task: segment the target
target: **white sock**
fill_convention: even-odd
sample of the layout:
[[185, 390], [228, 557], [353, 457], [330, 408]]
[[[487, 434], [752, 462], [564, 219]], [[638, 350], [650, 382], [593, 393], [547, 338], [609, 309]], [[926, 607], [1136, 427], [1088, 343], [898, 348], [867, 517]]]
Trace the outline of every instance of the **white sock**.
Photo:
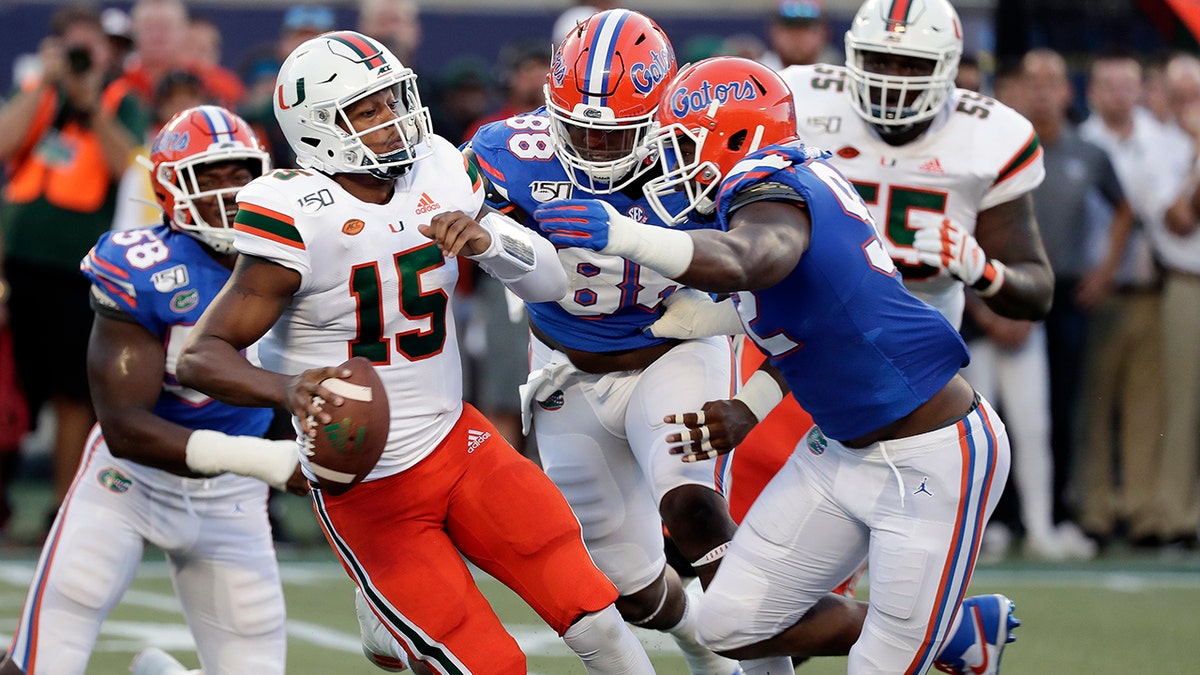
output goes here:
[[794, 675], [795, 671], [791, 658], [784, 656], [742, 660], [738, 662], [742, 670], [743, 675]]
[[691, 675], [730, 675], [735, 672], [737, 666], [736, 662], [716, 654], [700, 643], [697, 637], [695, 607], [700, 600], [699, 593], [691, 590], [685, 590], [685, 606], [683, 616], [678, 624], [664, 631], [672, 637], [683, 654]]
[[563, 636], [564, 642], [582, 661], [586, 671], [591, 675], [653, 675], [654, 670], [640, 642], [623, 619], [613, 604], [602, 610], [586, 615], [571, 626]]

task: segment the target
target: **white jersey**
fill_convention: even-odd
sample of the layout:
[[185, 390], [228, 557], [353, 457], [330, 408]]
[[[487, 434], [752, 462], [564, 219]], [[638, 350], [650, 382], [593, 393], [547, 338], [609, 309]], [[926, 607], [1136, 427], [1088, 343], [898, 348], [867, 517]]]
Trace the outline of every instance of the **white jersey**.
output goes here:
[[[433, 153], [396, 181], [396, 193], [386, 205], [365, 203], [350, 195], [328, 176], [313, 171], [277, 170], [250, 183], [237, 195], [241, 211], [234, 242], [239, 252], [269, 259], [301, 274], [301, 283], [292, 303], [258, 345], [263, 368], [292, 375], [311, 368], [337, 365], [356, 355], [372, 360], [387, 390], [392, 420], [385, 451], [367, 481], [406, 470], [430, 453], [452, 428], [462, 411], [462, 369], [450, 299], [459, 274], [455, 262], [448, 264], [435, 244], [416, 229], [440, 212], [459, 210], [475, 217], [483, 203], [482, 183], [469, 177], [461, 153], [445, 140], [432, 136]], [[307, 457], [301, 458], [307, 474]]]
[[799, 136], [805, 143], [833, 152], [831, 161], [857, 188], [875, 218], [875, 226], [903, 274], [906, 286], [918, 297], [937, 308], [956, 326], [960, 326], [964, 301], [960, 283], [946, 271], [921, 264], [912, 243], [917, 227], [948, 218], [973, 234], [979, 212], [1014, 199], [1036, 188], [1045, 176], [1042, 151], [1031, 123], [1011, 108], [970, 90], [956, 89], [924, 135], [903, 146], [890, 146], [858, 115], [845, 91], [845, 68], [826, 65], [788, 67], [780, 73], [794, 93]]

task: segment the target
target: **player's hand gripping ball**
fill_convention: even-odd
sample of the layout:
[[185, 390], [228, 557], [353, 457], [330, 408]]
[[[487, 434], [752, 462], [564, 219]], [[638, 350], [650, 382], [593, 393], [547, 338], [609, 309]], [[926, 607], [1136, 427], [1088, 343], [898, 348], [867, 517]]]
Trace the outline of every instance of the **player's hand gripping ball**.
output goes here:
[[315, 426], [315, 435], [306, 438], [305, 450], [310, 471], [316, 475], [320, 489], [332, 495], [341, 495], [363, 480], [375, 466], [385, 447], [390, 425], [390, 411], [383, 383], [370, 361], [363, 357], [355, 357], [340, 365], [352, 371], [350, 378], [328, 378], [320, 384], [344, 399], [343, 405], [334, 407], [317, 398], [318, 405], [328, 406], [325, 410], [333, 419], [322, 426], [310, 415], [304, 422], [310, 430]]

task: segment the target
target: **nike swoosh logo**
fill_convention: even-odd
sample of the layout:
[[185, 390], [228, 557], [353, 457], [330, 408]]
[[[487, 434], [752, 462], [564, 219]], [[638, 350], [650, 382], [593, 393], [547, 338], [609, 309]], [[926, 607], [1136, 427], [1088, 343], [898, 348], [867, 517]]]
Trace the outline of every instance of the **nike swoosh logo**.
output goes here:
[[987, 672], [989, 663], [989, 655], [987, 647], [987, 642], [978, 607], [972, 607], [971, 611], [974, 629], [978, 643], [981, 645], [982, 658], [982, 662], [980, 666], [971, 665], [970, 670], [976, 675], [982, 675]]

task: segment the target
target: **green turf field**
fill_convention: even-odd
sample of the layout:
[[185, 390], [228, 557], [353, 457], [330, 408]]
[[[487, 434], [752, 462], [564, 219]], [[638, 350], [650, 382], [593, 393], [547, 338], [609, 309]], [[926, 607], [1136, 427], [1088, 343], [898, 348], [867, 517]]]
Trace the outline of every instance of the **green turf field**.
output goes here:
[[[1117, 552], [1093, 563], [1052, 565], [1014, 559], [979, 567], [971, 592], [1004, 592], [1014, 599], [1023, 625], [1017, 632], [1020, 639], [1005, 652], [1003, 673], [1073, 675], [1156, 673], [1195, 673], [1200, 659], [1200, 555], [1137, 557]], [[320, 541], [303, 499], [288, 502], [287, 523], [302, 545], [280, 551], [289, 615], [289, 673], [297, 675], [379, 673], [361, 657], [350, 582]], [[103, 628], [88, 672], [99, 675], [127, 673], [130, 659], [142, 647], [156, 645], [174, 654], [189, 667], [198, 667], [189, 634], [183, 623], [160, 555], [150, 553], [134, 586]], [[479, 582], [529, 657], [530, 672], [545, 675], [583, 673], [582, 667], [553, 633], [508, 590], [485, 576]], [[38, 550], [27, 546], [12, 545], [0, 551], [0, 639], [6, 644], [16, 624]], [[639, 631], [659, 673], [670, 675], [687, 673], [671, 642], [653, 633]], [[845, 672], [845, 659], [823, 659], [804, 665], [797, 672], [821, 675]], [[34, 531], [29, 523], [22, 523], [13, 534], [19, 544]], [[36, 498], [28, 495], [21, 505], [36, 504]]]

